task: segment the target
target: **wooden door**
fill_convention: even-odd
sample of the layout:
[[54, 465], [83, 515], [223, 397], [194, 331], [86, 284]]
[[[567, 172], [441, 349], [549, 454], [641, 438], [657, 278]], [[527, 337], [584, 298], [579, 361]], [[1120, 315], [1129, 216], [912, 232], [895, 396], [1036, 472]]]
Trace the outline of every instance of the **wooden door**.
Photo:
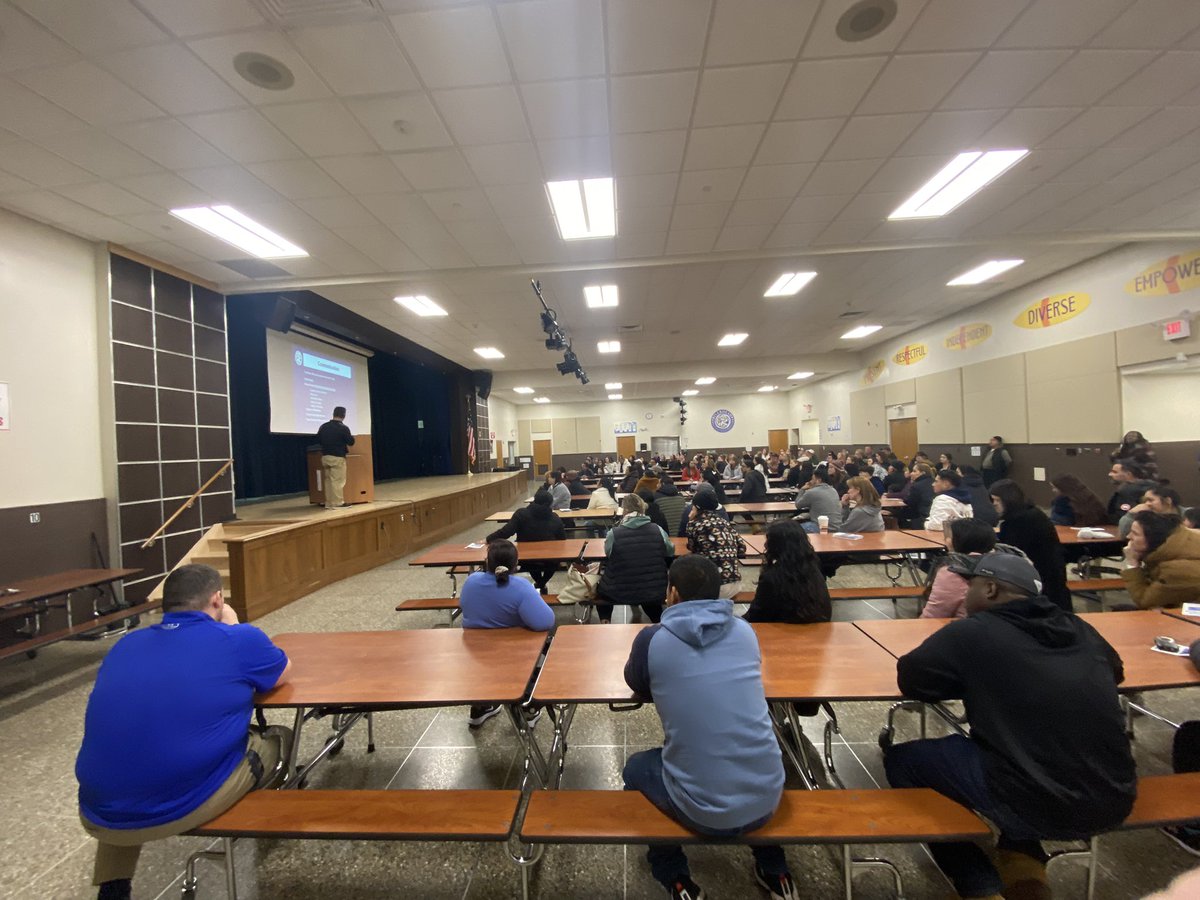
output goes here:
[[917, 418], [890, 419], [889, 426], [890, 445], [894, 454], [906, 463], [910, 463], [919, 447], [917, 428]]
[[538, 476], [544, 476], [549, 470], [552, 464], [552, 444], [551, 440], [533, 440], [533, 449], [534, 474]]
[[769, 429], [768, 434], [768, 446], [770, 451], [778, 453], [787, 452], [789, 445], [789, 429], [784, 428], [782, 429]]
[[616, 444], [617, 446], [617, 454], [624, 459], [628, 459], [634, 455], [636, 451], [636, 437], [632, 435], [617, 436]]
[[494, 467], [501, 468], [506, 465], [504, 446], [503, 442], [499, 440], [495, 440], [495, 444]]

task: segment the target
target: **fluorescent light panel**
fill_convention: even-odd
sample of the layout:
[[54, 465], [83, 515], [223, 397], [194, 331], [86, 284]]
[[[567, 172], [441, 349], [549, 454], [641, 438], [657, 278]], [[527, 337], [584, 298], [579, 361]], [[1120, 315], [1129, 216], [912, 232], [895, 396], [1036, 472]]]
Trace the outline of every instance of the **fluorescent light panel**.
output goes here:
[[589, 239], [616, 236], [615, 198], [612, 178], [596, 178], [579, 181], [565, 181], [547, 182], [548, 195], [561, 237], [565, 240]]
[[682, 392], [682, 396], [694, 396], [699, 394], [699, 391], [695, 389], [688, 389], [683, 391]]
[[731, 333], [723, 336], [718, 342], [718, 347], [735, 346], [740, 345], [749, 335], [746, 333]]
[[961, 153], [957, 156], [891, 214], [888, 219], [926, 218], [945, 215], [996, 178], [1029, 153], [1027, 149], [1010, 150], [972, 151]]
[[864, 338], [876, 332], [883, 327], [879, 325], [860, 325], [843, 334], [840, 339], [847, 340], [854, 340]]
[[190, 207], [170, 210], [170, 214], [258, 258], [269, 259], [307, 257], [306, 251], [230, 206], [226, 205], [218, 205], [210, 207]]
[[593, 285], [584, 287], [586, 305], [590, 308], [602, 308], [617, 307], [619, 303], [618, 285]]
[[695, 382], [695, 384], [701, 386], [709, 385], [714, 383], [716, 379], [715, 377], [710, 377], [709, 376], [698, 378]]
[[948, 282], [947, 286], [975, 285], [989, 280], [1010, 269], [1023, 264], [1024, 260], [1018, 259], [1008, 259], [1006, 260], [992, 260], [982, 264], [973, 269], [968, 271]]
[[492, 347], [478, 347], [473, 349], [476, 354], [486, 359], [500, 359], [504, 358], [504, 354], [496, 348]]
[[446, 310], [423, 294], [414, 296], [398, 296], [394, 298], [396, 302], [418, 315], [424, 317], [447, 316]]
[[530, 387], [520, 386], [522, 387], [514, 387], [513, 390], [516, 393], [524, 395], [530, 394], [534, 393], [534, 389]]
[[766, 385], [759, 388], [757, 392], [772, 392], [776, 390], [776, 386], [770, 385]]
[[788, 376], [788, 380], [803, 380], [812, 377], [815, 373], [811, 371], [799, 371]]
[[551, 402], [550, 398], [544, 397], [537, 397], [532, 400], [536, 403], [543, 404]]
[[788, 272], [780, 276], [767, 290], [763, 296], [770, 297], [791, 296], [796, 294], [810, 281], [817, 276], [817, 272]]
[[616, 340], [610, 340], [606, 341], [599, 341], [597, 344], [597, 350], [601, 353], [615, 353], [620, 352], [621, 346], [620, 341]]
[[607, 395], [609, 400], [619, 400], [623, 399], [623, 395], [620, 393], [611, 393]]
[[605, 383], [605, 389], [611, 391], [617, 391], [623, 389], [623, 384], [619, 382], [612, 383]]

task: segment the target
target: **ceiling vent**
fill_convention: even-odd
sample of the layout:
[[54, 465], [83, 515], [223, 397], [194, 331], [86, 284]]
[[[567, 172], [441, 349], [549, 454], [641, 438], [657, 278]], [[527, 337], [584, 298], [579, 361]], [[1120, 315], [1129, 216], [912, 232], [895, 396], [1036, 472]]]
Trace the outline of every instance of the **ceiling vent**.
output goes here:
[[293, 274], [274, 264], [264, 260], [252, 259], [231, 259], [229, 260], [219, 260], [219, 264], [245, 277], [258, 279], [280, 277], [286, 277]]
[[625, 334], [638, 333], [642, 332], [643, 328], [641, 324], [631, 324], [629, 325], [619, 325], [617, 328], [618, 333]]
[[374, 0], [252, 0], [269, 21], [283, 27], [319, 23], [328, 24], [337, 22], [359, 20], [376, 15], [382, 11]]
[[236, 54], [233, 61], [234, 68], [241, 77], [252, 85], [269, 90], [286, 90], [292, 87], [295, 81], [294, 75], [288, 66], [280, 61], [265, 54], [249, 51]]
[[858, 318], [866, 314], [865, 311], [856, 311], [850, 310], [840, 314], [839, 319], [845, 320]]
[[858, 42], [870, 39], [883, 32], [894, 20], [897, 14], [897, 0], [860, 0], [844, 12], [836, 24], [837, 37], [846, 42]]

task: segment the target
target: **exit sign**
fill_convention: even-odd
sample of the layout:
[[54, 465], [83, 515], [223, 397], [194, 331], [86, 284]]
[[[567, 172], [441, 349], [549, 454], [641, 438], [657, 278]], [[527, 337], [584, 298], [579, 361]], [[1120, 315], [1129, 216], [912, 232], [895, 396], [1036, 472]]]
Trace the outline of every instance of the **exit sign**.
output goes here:
[[1165, 340], [1170, 341], [1185, 339], [1190, 337], [1190, 319], [1182, 318], [1163, 323], [1163, 336]]

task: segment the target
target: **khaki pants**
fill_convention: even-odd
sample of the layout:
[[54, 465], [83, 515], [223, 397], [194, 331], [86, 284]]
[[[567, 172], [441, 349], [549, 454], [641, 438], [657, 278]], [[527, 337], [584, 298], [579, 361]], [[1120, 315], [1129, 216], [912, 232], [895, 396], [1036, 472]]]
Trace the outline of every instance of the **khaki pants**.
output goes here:
[[321, 459], [324, 473], [325, 508], [330, 509], [342, 506], [344, 502], [344, 488], [346, 480], [346, 461], [344, 457], [328, 455], [322, 455]]
[[[109, 881], [133, 878], [142, 846], [147, 842], [183, 834], [211, 820], [229, 808], [248, 792], [263, 785], [256, 781], [248, 758], [244, 758], [225, 782], [198, 809], [175, 821], [142, 829], [108, 829], [92, 823], [81, 814], [81, 823], [85, 831], [99, 841], [94, 866], [93, 885], [100, 885]], [[255, 730], [249, 734], [248, 749], [258, 754], [262, 764], [263, 779], [267, 779], [290, 751], [292, 735], [290, 729], [271, 726], [264, 735]]]

